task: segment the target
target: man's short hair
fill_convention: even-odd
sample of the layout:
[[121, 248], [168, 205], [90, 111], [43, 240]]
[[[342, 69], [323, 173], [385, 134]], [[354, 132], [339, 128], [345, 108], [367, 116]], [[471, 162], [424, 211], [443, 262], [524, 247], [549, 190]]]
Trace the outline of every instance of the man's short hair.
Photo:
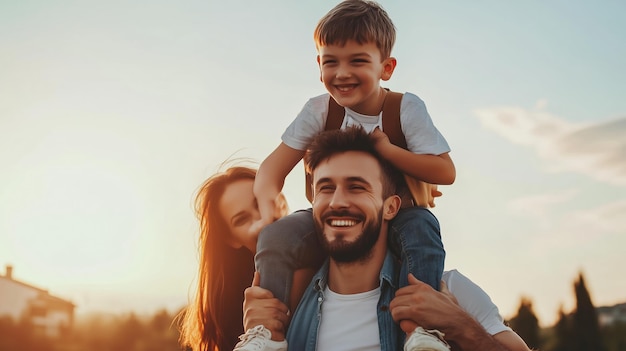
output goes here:
[[391, 52], [395, 43], [396, 33], [395, 26], [385, 10], [377, 2], [366, 0], [345, 0], [338, 4], [319, 20], [314, 32], [314, 39], [317, 49], [321, 46], [334, 45], [344, 46], [349, 40], [353, 40], [360, 44], [375, 43], [380, 51], [383, 60], [391, 56]]
[[350, 151], [354, 151], [366, 153], [371, 155], [377, 160], [381, 170], [381, 181], [383, 188], [383, 197], [385, 198], [398, 193], [399, 185], [403, 183], [403, 177], [401, 172], [379, 154], [374, 147], [374, 139], [360, 126], [354, 126], [341, 130], [330, 130], [322, 132], [315, 137], [308, 150], [304, 159], [306, 167], [306, 171], [312, 174], [315, 169], [324, 161], [326, 161], [335, 155]]

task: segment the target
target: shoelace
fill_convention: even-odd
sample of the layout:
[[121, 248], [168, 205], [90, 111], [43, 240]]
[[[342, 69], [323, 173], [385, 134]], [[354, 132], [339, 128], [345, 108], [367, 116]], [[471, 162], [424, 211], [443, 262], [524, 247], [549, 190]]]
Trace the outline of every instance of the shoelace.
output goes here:
[[447, 346], [450, 347], [449, 345], [444, 338], [444, 334], [438, 330], [427, 330], [428, 333], [435, 336]]
[[240, 347], [246, 345], [252, 345], [260, 349], [265, 345], [265, 341], [269, 338], [268, 331], [261, 325], [260, 325], [248, 330], [245, 334], [239, 336], [240, 342], [237, 346]]

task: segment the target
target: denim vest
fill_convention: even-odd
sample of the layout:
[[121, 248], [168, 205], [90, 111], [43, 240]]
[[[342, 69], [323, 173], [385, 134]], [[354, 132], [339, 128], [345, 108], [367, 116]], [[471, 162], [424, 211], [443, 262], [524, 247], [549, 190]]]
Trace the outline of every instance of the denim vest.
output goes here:
[[[321, 308], [324, 301], [324, 290], [327, 284], [328, 266], [328, 259], [313, 278], [306, 290], [294, 314], [286, 336], [290, 350], [299, 351], [316, 351], [316, 346], [321, 314]], [[397, 289], [397, 282], [398, 266], [390, 251], [388, 250], [379, 276], [381, 293], [377, 306], [377, 311], [381, 351], [395, 351], [402, 350], [404, 342], [405, 334], [392, 318], [389, 308], [389, 304], [394, 297]]]

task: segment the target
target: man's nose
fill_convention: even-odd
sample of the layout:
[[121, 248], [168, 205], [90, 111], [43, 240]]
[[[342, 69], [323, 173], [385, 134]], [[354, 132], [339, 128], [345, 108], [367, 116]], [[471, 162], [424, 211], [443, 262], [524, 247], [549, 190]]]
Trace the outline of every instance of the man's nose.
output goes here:
[[329, 205], [331, 209], [344, 208], [349, 206], [348, 197], [345, 191], [341, 189], [336, 189], [334, 192]]

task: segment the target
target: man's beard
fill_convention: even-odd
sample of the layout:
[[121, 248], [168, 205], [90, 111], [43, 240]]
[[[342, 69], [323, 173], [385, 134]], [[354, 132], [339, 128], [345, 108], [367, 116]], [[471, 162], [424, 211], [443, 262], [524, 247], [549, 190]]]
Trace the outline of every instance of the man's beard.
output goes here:
[[345, 241], [343, 238], [336, 238], [330, 243], [323, 232], [325, 218], [330, 215], [334, 216], [351, 215], [346, 211], [331, 211], [323, 215], [321, 222], [315, 219], [316, 232], [321, 243], [328, 254], [335, 262], [342, 263], [350, 263], [365, 260], [370, 256], [372, 250], [379, 238], [382, 220], [382, 208], [372, 222], [366, 223], [360, 235], [352, 242]]

